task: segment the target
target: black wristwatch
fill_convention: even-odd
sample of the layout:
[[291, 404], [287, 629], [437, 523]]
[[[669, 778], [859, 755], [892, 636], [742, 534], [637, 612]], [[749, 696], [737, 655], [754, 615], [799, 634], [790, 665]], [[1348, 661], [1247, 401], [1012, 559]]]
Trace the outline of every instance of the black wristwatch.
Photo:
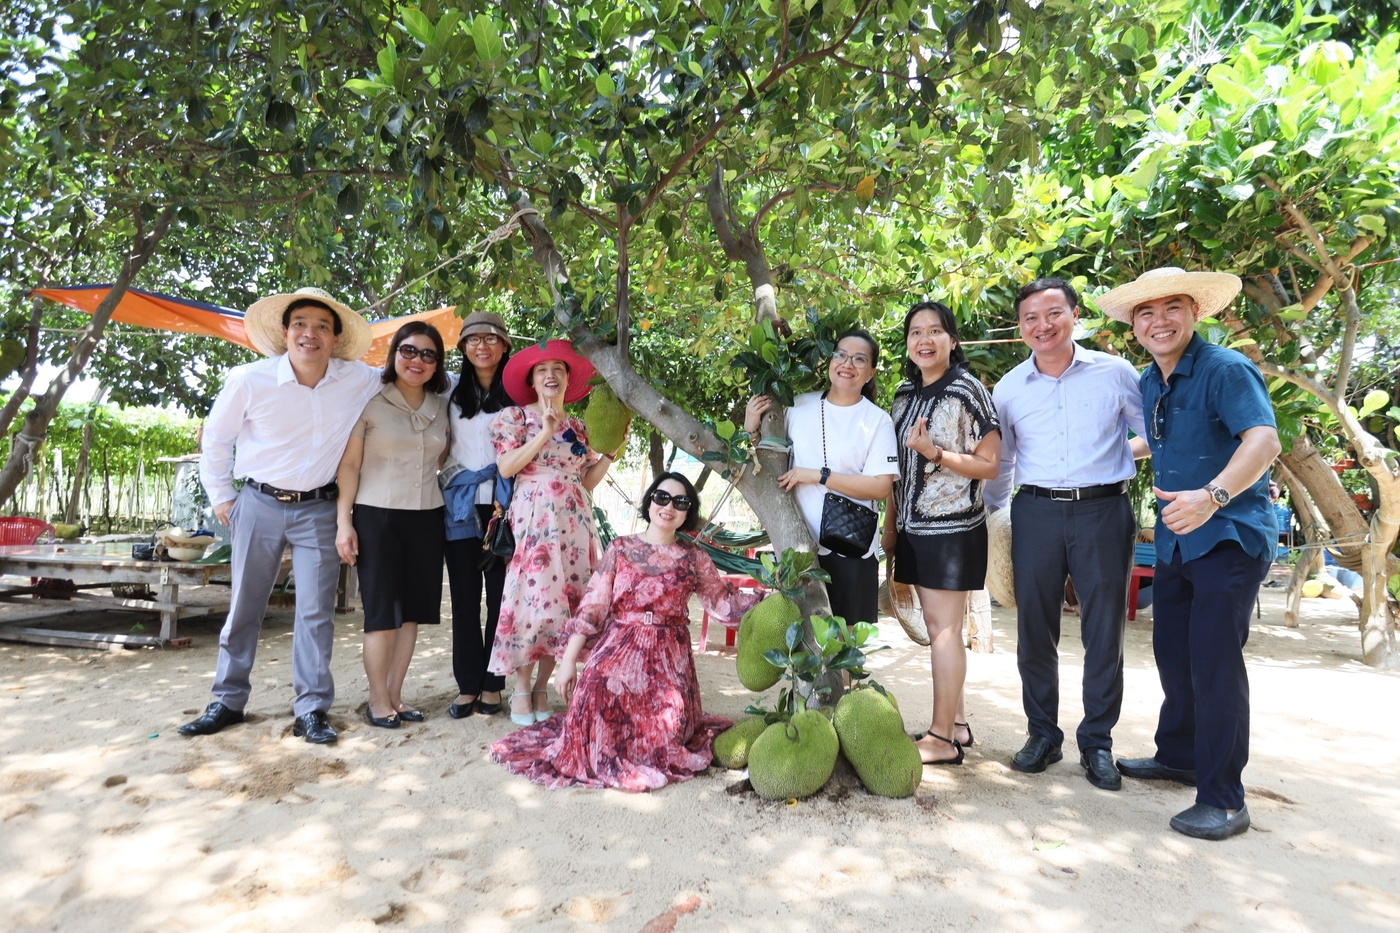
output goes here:
[[1218, 507], [1223, 507], [1229, 503], [1232, 497], [1230, 493], [1224, 488], [1211, 483], [1203, 487], [1211, 496]]
[[820, 476], [819, 483], [822, 485], [826, 485], [832, 471], [827, 467], [823, 467], [820, 471]]

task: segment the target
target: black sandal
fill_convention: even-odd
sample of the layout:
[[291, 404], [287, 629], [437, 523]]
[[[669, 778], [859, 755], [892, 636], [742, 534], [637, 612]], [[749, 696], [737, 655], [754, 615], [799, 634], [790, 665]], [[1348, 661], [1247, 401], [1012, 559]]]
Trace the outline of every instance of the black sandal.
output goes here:
[[948, 765], [961, 765], [964, 760], [964, 756], [963, 747], [955, 740], [951, 739], [929, 732], [923, 736], [942, 741], [953, 746], [957, 751], [957, 757], [949, 759], [930, 761], [923, 761], [923, 765], [933, 765], [937, 766]]
[[964, 722], [954, 722], [955, 727], [962, 727], [966, 729], [969, 737], [967, 743], [960, 743], [963, 748], [969, 748], [975, 746], [975, 740], [972, 729], [968, 723]]

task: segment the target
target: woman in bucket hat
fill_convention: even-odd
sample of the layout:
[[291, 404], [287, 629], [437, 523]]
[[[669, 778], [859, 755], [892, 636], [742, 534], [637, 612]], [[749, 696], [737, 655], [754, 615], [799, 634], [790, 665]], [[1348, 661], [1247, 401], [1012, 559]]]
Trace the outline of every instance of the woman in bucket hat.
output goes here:
[[[550, 717], [547, 686], [560, 645], [559, 632], [576, 610], [598, 556], [587, 493], [601, 482], [613, 457], [590, 451], [582, 421], [564, 413], [563, 405], [586, 397], [595, 369], [564, 340], [552, 340], [544, 345], [534, 344], [514, 354], [504, 368], [504, 386], [518, 406], [498, 413], [490, 427], [500, 475], [515, 478], [515, 487], [509, 512], [516, 545], [504, 582], [506, 591], [488, 669], [493, 673], [516, 675], [511, 701], [511, 720], [521, 726]], [[532, 683], [531, 672], [537, 662], [539, 670]]]
[[[502, 316], [493, 312], [475, 311], [464, 319], [457, 346], [463, 357], [460, 375], [450, 377], [451, 461], [463, 468], [446, 481], [444, 491], [449, 507], [446, 556], [452, 603], [453, 644], [451, 661], [459, 693], [446, 712], [455, 720], [477, 713], [490, 716], [501, 711], [504, 678], [487, 670], [488, 654], [495, 640], [506, 576], [506, 562], [484, 554], [484, 534], [495, 504], [505, 505], [509, 498], [508, 486], [501, 486], [489, 426], [499, 412], [514, 405], [502, 382], [513, 344]], [[486, 617], [483, 631], [480, 607], [485, 593]]]

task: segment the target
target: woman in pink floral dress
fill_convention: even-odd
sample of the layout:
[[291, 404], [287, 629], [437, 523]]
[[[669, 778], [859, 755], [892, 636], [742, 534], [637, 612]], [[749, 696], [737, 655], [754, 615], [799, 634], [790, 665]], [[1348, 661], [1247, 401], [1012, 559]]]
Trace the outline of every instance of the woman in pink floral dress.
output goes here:
[[[612, 457], [590, 453], [581, 421], [564, 413], [563, 403], [578, 401], [588, 394], [593, 367], [564, 340], [552, 340], [543, 348], [533, 345], [512, 356], [504, 368], [503, 385], [519, 406], [502, 410], [489, 425], [500, 474], [515, 480], [509, 514], [516, 545], [505, 578], [503, 601], [488, 668], [491, 673], [516, 675], [510, 710], [512, 722], [523, 726], [551, 716], [546, 687], [559, 649], [559, 632], [576, 610], [598, 555], [586, 490], [592, 490], [605, 476]], [[536, 663], [539, 670], [532, 683], [531, 674]]]
[[[731, 724], [726, 718], [704, 715], [690, 644], [688, 600], [693, 593], [720, 621], [733, 622], [758, 601], [758, 595], [738, 593], [722, 578], [703, 549], [676, 536], [677, 530], [694, 530], [699, 521], [699, 498], [688, 478], [668, 472], [655, 481], [643, 499], [643, 512], [650, 525], [645, 533], [617, 538], [608, 548], [575, 615], [564, 630], [568, 643], [556, 675], [556, 690], [571, 697], [567, 713], [513, 733], [492, 744], [491, 757], [511, 771], [551, 788], [579, 785], [639, 792], [686, 780], [710, 766], [712, 739]], [[577, 674], [577, 660], [584, 649], [592, 649], [581, 674]]]

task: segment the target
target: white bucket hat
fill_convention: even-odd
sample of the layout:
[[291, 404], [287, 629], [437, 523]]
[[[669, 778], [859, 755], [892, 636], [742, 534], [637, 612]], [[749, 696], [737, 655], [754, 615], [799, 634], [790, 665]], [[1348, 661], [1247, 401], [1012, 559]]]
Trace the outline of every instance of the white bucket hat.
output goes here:
[[1213, 316], [1227, 307], [1242, 288], [1241, 278], [1233, 274], [1212, 272], [1189, 272], [1177, 267], [1163, 267], [1145, 272], [1134, 281], [1111, 290], [1098, 297], [1095, 302], [1100, 312], [1116, 320], [1131, 324], [1134, 309], [1145, 302], [1180, 294], [1190, 295], [1198, 304], [1197, 319]]
[[342, 330], [338, 336], [333, 356], [348, 360], [359, 360], [370, 348], [373, 338], [370, 326], [359, 313], [333, 298], [327, 291], [316, 287], [305, 287], [294, 292], [271, 295], [260, 299], [247, 309], [244, 318], [245, 332], [256, 349], [265, 356], [274, 356], [286, 353], [287, 349], [282, 319], [286, 309], [296, 301], [310, 298], [331, 308], [340, 320]]

